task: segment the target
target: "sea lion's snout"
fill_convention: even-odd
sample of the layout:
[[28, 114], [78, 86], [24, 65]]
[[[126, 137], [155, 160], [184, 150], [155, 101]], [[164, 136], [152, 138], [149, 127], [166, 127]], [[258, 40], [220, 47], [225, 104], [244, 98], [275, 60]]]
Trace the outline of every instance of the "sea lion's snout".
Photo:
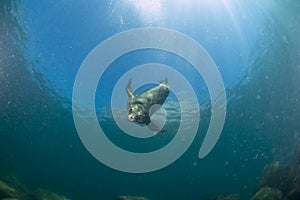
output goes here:
[[135, 117], [131, 115], [128, 115], [128, 120], [131, 122], [135, 122]]
[[131, 122], [135, 122], [136, 120], [136, 116], [133, 112], [133, 110], [131, 107], [128, 111], [128, 120]]

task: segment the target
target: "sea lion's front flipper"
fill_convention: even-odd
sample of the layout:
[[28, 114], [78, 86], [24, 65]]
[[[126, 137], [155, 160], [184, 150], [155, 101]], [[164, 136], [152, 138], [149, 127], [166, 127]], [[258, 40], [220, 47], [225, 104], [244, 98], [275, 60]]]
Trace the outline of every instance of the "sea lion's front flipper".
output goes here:
[[159, 127], [152, 122], [151, 122], [146, 126], [153, 132], [167, 132], [167, 130]]
[[131, 80], [130, 78], [126, 86], [126, 90], [129, 97], [130, 98], [134, 96], [134, 94], [132, 90], [130, 84], [131, 86]]

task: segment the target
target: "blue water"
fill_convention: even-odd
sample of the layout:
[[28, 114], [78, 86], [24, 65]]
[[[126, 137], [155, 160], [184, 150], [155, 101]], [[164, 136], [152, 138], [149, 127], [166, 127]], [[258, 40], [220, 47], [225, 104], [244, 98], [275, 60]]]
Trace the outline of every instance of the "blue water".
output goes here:
[[[300, 106], [300, 25], [299, 2], [295, 0], [277, 1], [239, 1], [235, 0], [221, 1], [165, 1], [159, 0], [147, 1], [124, 0], [118, 1], [0, 1], [0, 8], [0, 176], [10, 175], [16, 177], [29, 186], [46, 188], [65, 195], [72, 199], [114, 199], [119, 195], [130, 195], [145, 196], [152, 200], [175, 199], [208, 199], [224, 193], [236, 193], [241, 195], [241, 199], [250, 199], [254, 192], [257, 179], [266, 163], [276, 160], [296, 166], [299, 158]], [[201, 119], [196, 137], [186, 152], [172, 164], [160, 170], [147, 173], [134, 174], [118, 171], [101, 163], [90, 154], [81, 141], [74, 124], [72, 112], [72, 92], [76, 75], [83, 61], [96, 46], [113, 35], [135, 28], [160, 27], [178, 31], [190, 37], [204, 47], [215, 63], [221, 75], [226, 89], [227, 103], [226, 118], [222, 134], [213, 150], [203, 159], [198, 159], [198, 152], [208, 127], [211, 115], [208, 89], [203, 79], [186, 60], [168, 52], [150, 49], [135, 51], [118, 58], [105, 72], [99, 83], [95, 98], [95, 105], [99, 120], [110, 139], [119, 146], [137, 152], [145, 152], [162, 147], [174, 138], [173, 131], [142, 141], [130, 138], [121, 131], [111, 117], [110, 100], [114, 86], [123, 74], [135, 66], [147, 63], [161, 63], [172, 67], [185, 76], [195, 91], [201, 111]], [[167, 124], [170, 130], [177, 130], [179, 121], [173, 125]], [[167, 104], [176, 98], [171, 95]]]

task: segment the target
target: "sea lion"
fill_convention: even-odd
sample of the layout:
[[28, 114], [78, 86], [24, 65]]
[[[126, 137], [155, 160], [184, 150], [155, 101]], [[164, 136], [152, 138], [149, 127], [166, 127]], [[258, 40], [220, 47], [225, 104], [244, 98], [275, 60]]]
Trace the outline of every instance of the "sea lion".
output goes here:
[[135, 122], [139, 124], [143, 124], [147, 125], [150, 130], [163, 132], [166, 130], [162, 130], [152, 123], [150, 118], [155, 111], [159, 109], [159, 108], [164, 102], [168, 96], [170, 92], [169, 84], [168, 83], [166, 78], [165, 80], [160, 82], [160, 84], [140, 94], [134, 94], [130, 86], [131, 84], [131, 80], [130, 78], [127, 84], [126, 89], [128, 96], [129, 97], [127, 106], [128, 110], [128, 120], [131, 122]]

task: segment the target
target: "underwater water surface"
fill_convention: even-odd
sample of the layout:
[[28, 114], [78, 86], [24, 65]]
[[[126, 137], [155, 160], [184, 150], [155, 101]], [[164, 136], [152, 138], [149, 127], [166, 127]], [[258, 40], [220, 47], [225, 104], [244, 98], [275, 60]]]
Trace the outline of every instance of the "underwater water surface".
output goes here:
[[[43, 188], [66, 196], [71, 199], [115, 199], [120, 195], [144, 196], [152, 200], [178, 199], [212, 199], [220, 194], [239, 194], [241, 199], [251, 199], [257, 190], [257, 183], [265, 165], [274, 161], [287, 164], [298, 174], [300, 159], [300, 28], [300, 2], [295, 0], [242, 1], [232, 0], [213, 1], [205, 0], [172, 1], [162, 0], [80, 1], [46, 1], [12, 0], [0, 1], [0, 178], [14, 177], [29, 188]], [[156, 150], [166, 145], [175, 137], [182, 116], [187, 116], [187, 121], [192, 121], [196, 118], [192, 110], [177, 111], [181, 108], [172, 89], [172, 76], [158, 71], [152, 70], [170, 80], [171, 93], [165, 103], [167, 132], [145, 139], [131, 137], [119, 128], [113, 117], [111, 102], [114, 88], [123, 75], [137, 66], [149, 63], [160, 63], [174, 69], [188, 80], [197, 98], [197, 105], [201, 111], [199, 127], [192, 143], [179, 159], [164, 168], [146, 173], [129, 173], [116, 170], [98, 161], [85, 147], [79, 136], [73, 119], [72, 108], [72, 92], [78, 70], [91, 51], [102, 42], [116, 34], [135, 28], [158, 27], [179, 32], [191, 38], [205, 49], [215, 64], [222, 78], [226, 93], [226, 117], [220, 138], [210, 153], [201, 160], [198, 155], [212, 117], [210, 93], [202, 74], [199, 74], [187, 60], [172, 53], [157, 49], [143, 49], [130, 52], [121, 56], [110, 64], [99, 81], [95, 94], [95, 109], [99, 123], [107, 136], [115, 145], [132, 152], [148, 152]], [[117, 104], [126, 111], [127, 98], [124, 84], [124, 98], [120, 98]], [[143, 82], [144, 76], [133, 75], [132, 83]], [[136, 92], [141, 92], [156, 84], [140, 86]], [[116, 51], [124, 47], [120, 44], [110, 50]], [[127, 119], [127, 113], [120, 110], [119, 115]]]

